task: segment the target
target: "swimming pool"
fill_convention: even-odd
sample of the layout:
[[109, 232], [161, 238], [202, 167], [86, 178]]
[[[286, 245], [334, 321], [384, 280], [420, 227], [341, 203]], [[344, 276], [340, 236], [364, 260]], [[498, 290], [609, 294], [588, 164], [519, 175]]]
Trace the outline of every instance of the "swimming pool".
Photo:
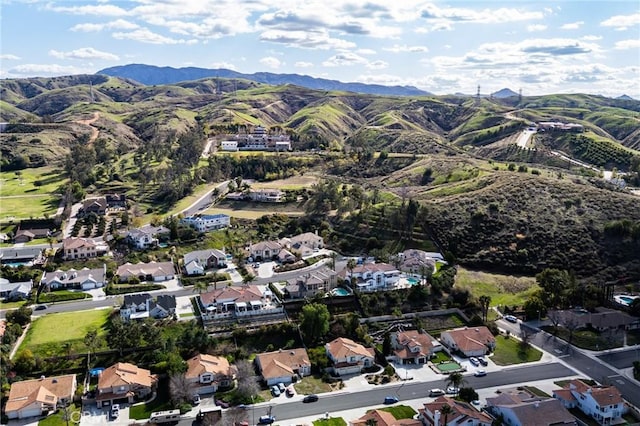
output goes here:
[[338, 287], [332, 290], [332, 294], [336, 296], [348, 296], [349, 294], [349, 293], [346, 289]]
[[614, 300], [619, 303], [626, 306], [630, 306], [631, 304], [638, 296], [615, 295], [614, 295]]
[[409, 285], [416, 285], [420, 283], [420, 280], [419, 280], [415, 278], [407, 278], [407, 283], [408, 281]]

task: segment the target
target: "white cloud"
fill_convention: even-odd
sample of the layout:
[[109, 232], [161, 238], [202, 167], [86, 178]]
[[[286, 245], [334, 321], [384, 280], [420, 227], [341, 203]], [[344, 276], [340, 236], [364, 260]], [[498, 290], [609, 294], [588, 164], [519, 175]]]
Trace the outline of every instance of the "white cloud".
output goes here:
[[422, 53], [430, 51], [426, 46], [416, 45], [411, 46], [407, 45], [401, 45], [395, 44], [391, 47], [386, 47], [381, 50], [395, 53], [408, 52], [413, 53], [417, 53], [421, 52]]
[[363, 48], [364, 49], [358, 49], [357, 52], [358, 54], [365, 55], [374, 55], [378, 52], [374, 51], [376, 50]]
[[584, 21], [577, 21], [575, 22], [563, 24], [560, 28], [564, 30], [572, 30], [579, 29], [583, 24], [584, 26]]
[[615, 45], [615, 49], [619, 50], [636, 49], [640, 49], [640, 39], [628, 39], [626, 40], [621, 40], [616, 42]]
[[299, 62], [295, 62], [294, 66], [298, 68], [308, 68], [313, 67], [313, 63], [309, 62], [301, 61], [297, 61]]
[[114, 54], [100, 51], [90, 47], [86, 47], [67, 52], [63, 52], [55, 50], [50, 50], [48, 55], [61, 59], [79, 59], [86, 60], [90, 59], [111, 60], [119, 60], [118, 56]]
[[234, 64], [227, 62], [215, 62], [211, 64], [210, 67], [215, 68], [220, 68], [225, 69], [236, 70], [236, 66]]
[[69, 75], [84, 73], [89, 72], [86, 70], [82, 70], [73, 66], [63, 66], [56, 64], [23, 64], [12, 68], [8, 72], [9, 74], [14, 75], [37, 76]]
[[637, 13], [629, 15], [620, 15], [614, 16], [605, 20], [600, 23], [601, 26], [609, 27], [613, 27], [618, 30], [625, 30], [632, 26], [639, 25], [640, 23], [640, 13]]
[[11, 54], [1, 54], [0, 56], [0, 60], [20, 60], [21, 58], [15, 55]]
[[142, 43], [175, 45], [176, 44], [193, 44], [197, 42], [197, 40], [186, 40], [180, 39], [178, 40], [155, 33], [146, 28], [141, 28], [130, 32], [116, 32], [112, 34], [113, 37], [120, 40], [125, 40], [127, 39], [137, 41]]
[[281, 43], [291, 47], [297, 47], [301, 48], [326, 50], [333, 49], [347, 49], [356, 47], [355, 43], [341, 39], [330, 37], [325, 31], [316, 32], [268, 30], [264, 32], [260, 35], [260, 40], [275, 43]]
[[589, 41], [597, 41], [602, 39], [602, 36], [591, 35], [587, 35], [582, 37], [582, 40]]
[[542, 24], [533, 24], [527, 26], [527, 31], [530, 32], [534, 32], [543, 31], [547, 29], [547, 26]]
[[387, 68], [389, 64], [387, 62], [380, 60], [375, 60], [377, 61], [373, 61], [366, 64], [366, 67], [370, 69], [383, 69]]
[[441, 8], [433, 4], [428, 4], [421, 10], [421, 17], [430, 22], [445, 22], [449, 24], [466, 23], [494, 24], [498, 23], [515, 22], [529, 20], [543, 19], [545, 15], [541, 12], [521, 10], [512, 8], [485, 9], [477, 10], [466, 8], [445, 7]]
[[117, 20], [105, 23], [87, 23], [77, 24], [71, 27], [71, 31], [78, 32], [96, 32], [101, 31], [105, 29], [110, 30], [131, 30], [139, 28], [139, 25], [126, 20], [121, 19], [117, 19]]
[[283, 64], [280, 60], [274, 57], [270, 56], [271, 57], [264, 57], [259, 60], [259, 63], [267, 67], [272, 69], [276, 69], [280, 68]]
[[108, 4], [73, 6], [55, 6], [49, 3], [46, 8], [53, 11], [78, 15], [87, 15], [110, 16], [124, 16], [130, 13], [128, 11], [117, 6]]
[[335, 55], [322, 62], [322, 65], [326, 67], [349, 66], [360, 64], [367, 64], [368, 62], [365, 58], [354, 53], [350, 52], [343, 52]]

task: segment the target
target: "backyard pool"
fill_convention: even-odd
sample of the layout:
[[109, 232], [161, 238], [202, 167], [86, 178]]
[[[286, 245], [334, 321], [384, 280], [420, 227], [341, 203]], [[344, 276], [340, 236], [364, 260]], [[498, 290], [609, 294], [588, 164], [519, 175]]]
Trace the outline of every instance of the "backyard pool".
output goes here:
[[345, 289], [339, 287], [332, 290], [331, 289], [331, 293], [335, 296], [349, 296], [350, 293]]
[[614, 300], [619, 303], [626, 306], [630, 306], [631, 304], [638, 296], [614, 295]]
[[408, 278], [407, 279], [408, 284], [412, 286], [420, 283], [420, 280], [415, 278], [410, 278], [412, 277]]

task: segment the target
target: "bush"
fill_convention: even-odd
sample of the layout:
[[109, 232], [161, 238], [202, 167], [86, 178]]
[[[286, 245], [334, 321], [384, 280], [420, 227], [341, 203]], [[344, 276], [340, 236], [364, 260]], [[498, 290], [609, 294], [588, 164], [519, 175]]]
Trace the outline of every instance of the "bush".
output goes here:
[[184, 403], [179, 406], [180, 414], [184, 414], [188, 412], [192, 409], [192, 405], [187, 403]]
[[393, 366], [389, 364], [384, 369], [384, 374], [388, 376], [391, 376], [395, 374], [395, 370]]

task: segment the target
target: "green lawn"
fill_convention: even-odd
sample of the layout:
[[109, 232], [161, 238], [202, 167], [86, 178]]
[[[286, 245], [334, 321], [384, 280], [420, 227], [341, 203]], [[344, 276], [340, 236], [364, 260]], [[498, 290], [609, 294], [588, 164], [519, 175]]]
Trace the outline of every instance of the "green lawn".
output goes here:
[[15, 219], [22, 219], [43, 217], [47, 215], [53, 216], [58, 208], [60, 201], [60, 197], [53, 195], [48, 195], [44, 194], [35, 196], [25, 196], [6, 198], [0, 198], [0, 219], [4, 220]]
[[[19, 175], [14, 171], [0, 172], [0, 197], [23, 195], [29, 194], [34, 195], [36, 194], [49, 195], [55, 192], [67, 179], [64, 173], [53, 167], [42, 167], [38, 168], [30, 168], [19, 171]], [[40, 185], [35, 185], [36, 181]]]
[[18, 301], [14, 302], [0, 302], [0, 309], [9, 309], [18, 308], [20, 307], [26, 303], [26, 301]]
[[451, 358], [447, 353], [442, 350], [441, 351], [435, 352], [435, 356], [431, 359], [431, 362], [435, 364], [445, 361], [449, 361], [452, 359]]
[[397, 406], [387, 407], [379, 409], [382, 411], [388, 412], [392, 414], [396, 420], [405, 419], [412, 419], [417, 413], [413, 408], [405, 405], [399, 405]]
[[541, 359], [542, 353], [535, 348], [530, 346], [524, 352], [521, 348], [521, 341], [511, 337], [508, 339], [501, 335], [496, 337], [496, 348], [491, 359], [498, 365], [509, 365], [537, 361]]
[[491, 297], [491, 306], [505, 305], [514, 306], [514, 305], [521, 306], [527, 299], [530, 295], [539, 289], [534, 277], [514, 276], [489, 273], [468, 270], [458, 266], [455, 282], [456, 286], [469, 289], [473, 296], [478, 297], [483, 295], [487, 295]]
[[324, 382], [319, 378], [312, 376], [304, 377], [304, 378], [293, 386], [298, 394], [306, 395], [311, 394], [317, 394], [331, 391], [331, 388], [329, 384]]
[[[581, 330], [575, 330], [572, 339], [572, 344], [580, 348], [596, 351], [600, 349], [600, 351], [617, 347], [621, 347], [623, 342], [623, 338], [622, 334], [611, 336], [604, 335], [595, 330], [587, 329], [583, 329]], [[556, 334], [557, 337], [569, 342], [570, 331], [562, 327], [558, 327]], [[553, 334], [554, 330], [552, 326], [544, 326], [543, 329]]]
[[43, 419], [38, 422], [38, 426], [65, 426], [68, 424], [73, 425], [78, 424], [81, 416], [81, 406], [74, 404], [69, 407], [68, 412], [68, 423], [65, 419], [65, 411], [62, 409], [57, 410], [55, 413], [50, 415]]
[[331, 417], [328, 419], [320, 419], [313, 421], [313, 425], [316, 426], [347, 426], [347, 424], [344, 419], [340, 418], [335, 418]]
[[107, 309], [48, 314], [38, 318], [32, 323], [19, 350], [30, 349], [35, 355], [48, 356], [63, 355], [62, 343], [71, 342], [73, 352], [83, 352], [87, 350], [83, 340], [87, 332], [92, 329], [98, 329], [98, 336], [106, 334], [106, 326], [111, 309]]
[[60, 290], [47, 293], [41, 293], [38, 299], [38, 303], [44, 303], [64, 301], [73, 300], [79, 300], [88, 298], [92, 298], [89, 294], [82, 292], [73, 291], [67, 290]]

